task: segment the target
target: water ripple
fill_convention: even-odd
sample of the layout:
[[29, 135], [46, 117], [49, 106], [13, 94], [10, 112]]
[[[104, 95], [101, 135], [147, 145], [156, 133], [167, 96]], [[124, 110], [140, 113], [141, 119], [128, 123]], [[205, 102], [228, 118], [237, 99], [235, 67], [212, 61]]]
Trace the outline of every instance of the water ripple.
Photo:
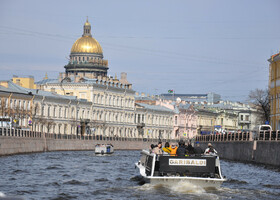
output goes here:
[[188, 184], [176, 184], [169, 186], [144, 184], [143, 179], [139, 176], [139, 172], [134, 167], [134, 163], [138, 161], [139, 157], [139, 151], [116, 151], [112, 156], [95, 156], [93, 151], [62, 151], [60, 152], [51, 152], [0, 157], [0, 198], [4, 195], [26, 199], [51, 199], [55, 200], [70, 199], [140, 199], [158, 199], [162, 200], [181, 199], [279, 199], [280, 193], [280, 173], [276, 170], [263, 166], [233, 162], [225, 161], [221, 160], [222, 172], [228, 179], [219, 190], [207, 190]]

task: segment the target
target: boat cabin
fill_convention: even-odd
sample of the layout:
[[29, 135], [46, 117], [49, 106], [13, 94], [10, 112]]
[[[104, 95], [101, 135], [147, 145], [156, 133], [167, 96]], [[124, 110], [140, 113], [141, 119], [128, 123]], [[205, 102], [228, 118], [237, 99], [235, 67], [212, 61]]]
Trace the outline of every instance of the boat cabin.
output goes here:
[[144, 150], [141, 153], [141, 158], [138, 164], [145, 167], [145, 176], [180, 176], [203, 177], [218, 178], [221, 177], [219, 167], [219, 159], [214, 155], [198, 155], [182, 156], [158, 155], [154, 154]]

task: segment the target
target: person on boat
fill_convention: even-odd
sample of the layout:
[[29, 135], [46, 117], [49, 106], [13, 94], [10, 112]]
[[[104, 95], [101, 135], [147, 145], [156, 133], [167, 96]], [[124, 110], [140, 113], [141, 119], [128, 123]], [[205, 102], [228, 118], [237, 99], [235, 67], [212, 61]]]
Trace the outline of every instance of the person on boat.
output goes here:
[[193, 147], [189, 141], [188, 144], [186, 148], [186, 149], [189, 155], [190, 154], [194, 154], [195, 152]]
[[199, 142], [196, 142], [196, 147], [195, 145], [194, 150], [195, 154], [203, 154], [204, 152], [200, 146]]
[[162, 148], [164, 154], [170, 154], [171, 152], [171, 150], [169, 142], [167, 142], [166, 141], [165, 146], [166, 147]]
[[213, 147], [211, 143], [208, 143], [208, 148], [205, 150], [204, 154], [209, 155], [216, 155], [217, 153], [217, 152]]
[[151, 144], [150, 147], [150, 153], [155, 153], [153, 152], [155, 147], [157, 146], [153, 144]]
[[162, 141], [158, 142], [158, 144], [153, 150], [154, 153], [157, 154], [163, 154], [163, 152], [161, 148], [162, 148], [162, 142], [160, 142]]
[[185, 145], [185, 142], [181, 140], [180, 140], [178, 144], [179, 144], [179, 146], [176, 152], [176, 155], [179, 156], [184, 156], [188, 153], [187, 152]]
[[176, 152], [178, 147], [174, 144], [172, 144], [170, 150], [170, 155], [172, 156], [176, 156]]

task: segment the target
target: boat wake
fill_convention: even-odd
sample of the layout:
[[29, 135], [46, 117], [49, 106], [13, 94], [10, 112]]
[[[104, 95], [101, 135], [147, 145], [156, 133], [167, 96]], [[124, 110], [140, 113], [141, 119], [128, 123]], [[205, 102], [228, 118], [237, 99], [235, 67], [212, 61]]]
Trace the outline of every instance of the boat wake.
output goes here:
[[151, 193], [156, 193], [165, 195], [171, 198], [179, 198], [183, 197], [186, 198], [185, 194], [189, 195], [187, 199], [193, 199], [197, 198], [202, 199], [218, 199], [218, 196], [207, 189], [206, 190], [198, 186], [194, 185], [190, 183], [183, 182], [179, 182], [171, 185], [161, 184], [153, 184], [147, 183], [143, 185], [134, 187], [132, 188], [134, 189], [147, 192], [153, 194]]
[[1, 192], [0, 192], [0, 198], [3, 197], [7, 196], [3, 193]]
[[169, 188], [173, 191], [177, 193], [186, 194], [191, 194], [189, 193], [196, 194], [201, 194], [207, 192], [203, 188], [198, 186], [191, 183], [185, 182], [179, 182], [175, 184], [172, 184], [171, 188], [170, 186]]

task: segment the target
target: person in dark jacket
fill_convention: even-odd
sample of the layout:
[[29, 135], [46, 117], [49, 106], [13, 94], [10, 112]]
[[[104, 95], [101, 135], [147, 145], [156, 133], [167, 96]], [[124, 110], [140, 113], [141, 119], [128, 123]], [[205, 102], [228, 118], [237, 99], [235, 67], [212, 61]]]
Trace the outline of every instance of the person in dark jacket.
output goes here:
[[183, 141], [179, 141], [179, 146], [176, 152], [176, 155], [179, 156], [185, 156], [187, 152], [186, 150], [185, 143]]
[[194, 148], [193, 147], [190, 142], [189, 142], [186, 148], [186, 149], [189, 155], [190, 154], [194, 154], [195, 152]]
[[196, 147], [195, 145], [194, 150], [195, 154], [203, 154], [204, 152], [205, 151], [201, 149], [203, 148], [201, 148], [199, 142], [196, 142]]

